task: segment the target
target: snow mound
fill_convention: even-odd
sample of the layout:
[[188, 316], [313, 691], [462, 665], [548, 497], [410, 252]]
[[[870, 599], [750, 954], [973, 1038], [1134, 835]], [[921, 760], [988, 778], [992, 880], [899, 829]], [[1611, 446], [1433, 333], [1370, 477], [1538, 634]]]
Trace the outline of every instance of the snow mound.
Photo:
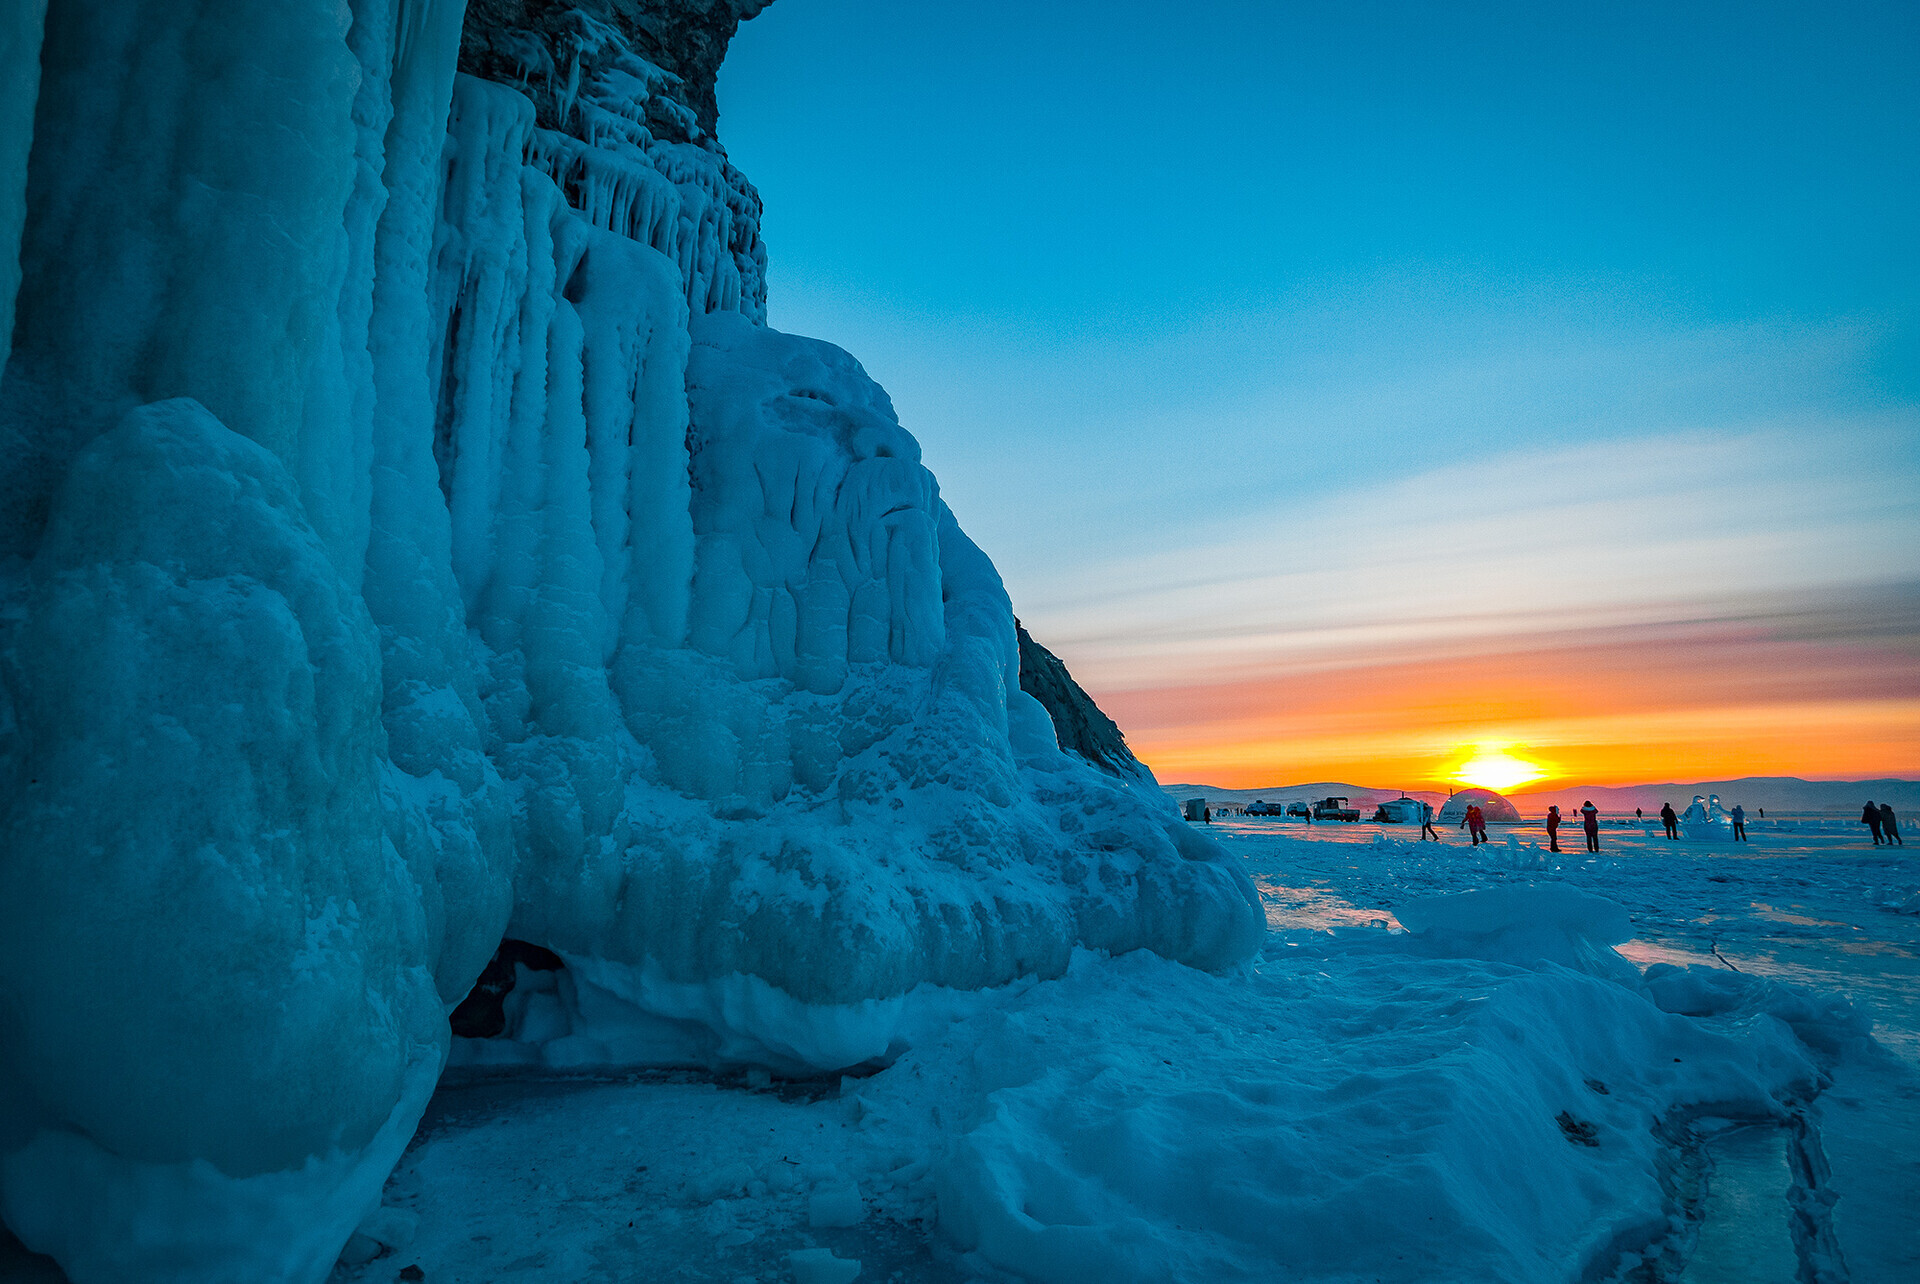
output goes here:
[[1550, 882], [1523, 886], [1502, 886], [1453, 895], [1409, 901], [1396, 908], [1396, 917], [1425, 947], [1451, 956], [1501, 961], [1529, 967], [1548, 962], [1595, 974], [1637, 981], [1638, 971], [1608, 948], [1632, 939], [1634, 930], [1625, 910], [1614, 902], [1578, 890], [1566, 884]]
[[[861, 1092], [882, 1118], [930, 1107], [945, 1133], [945, 1158], [931, 1178], [943, 1233], [990, 1265], [1035, 1281], [1200, 1281], [1273, 1279], [1523, 1281], [1604, 1277], [1668, 1228], [1669, 1194], [1661, 1186], [1657, 1121], [1696, 1102], [1737, 1117], [1780, 1118], [1783, 1096], [1810, 1087], [1819, 1074], [1808, 1051], [1777, 1021], [1702, 1022], [1663, 1012], [1634, 989], [1563, 968], [1518, 970], [1423, 954], [1408, 936], [1356, 931], [1271, 949], [1253, 972], [1212, 978], [1140, 953], [1106, 962], [1085, 958], [1070, 973], [955, 1026], [939, 1045], [915, 1050]], [[1560, 1116], [1598, 1144], [1576, 1143]]]

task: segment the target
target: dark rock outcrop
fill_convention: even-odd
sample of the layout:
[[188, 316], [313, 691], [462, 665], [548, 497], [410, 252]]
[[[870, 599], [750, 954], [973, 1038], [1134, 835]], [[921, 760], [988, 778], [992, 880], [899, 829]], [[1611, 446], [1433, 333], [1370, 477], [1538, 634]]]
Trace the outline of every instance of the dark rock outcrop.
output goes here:
[[[691, 110], [705, 136], [713, 137], [717, 125], [716, 78], [729, 43], [740, 22], [758, 14], [770, 0], [469, 0], [461, 42], [459, 71], [488, 80], [522, 85], [534, 101], [541, 127], [566, 131], [564, 103], [586, 76], [599, 45], [592, 24], [610, 26], [631, 50], [681, 79], [674, 97]], [[688, 133], [669, 117], [649, 114], [648, 124], [660, 137], [689, 142]]]
[[[766, 251], [759, 232], [762, 202], [750, 182], [729, 162], [716, 134], [715, 76], [738, 23], [761, 11], [767, 0], [471, 0], [463, 20], [458, 66], [463, 77], [503, 85], [533, 104], [533, 127], [519, 144], [527, 164], [552, 178], [574, 210], [595, 225], [649, 245], [678, 263], [694, 314], [737, 309], [757, 323], [765, 322]], [[464, 95], [456, 91], [456, 130]]]
[[1131, 752], [1119, 727], [1104, 714], [1073, 678], [1062, 661], [1038, 642], [1015, 620], [1019, 647], [1021, 689], [1045, 706], [1054, 723], [1057, 741], [1062, 749], [1075, 754], [1104, 771], [1123, 779], [1137, 779], [1150, 774]]

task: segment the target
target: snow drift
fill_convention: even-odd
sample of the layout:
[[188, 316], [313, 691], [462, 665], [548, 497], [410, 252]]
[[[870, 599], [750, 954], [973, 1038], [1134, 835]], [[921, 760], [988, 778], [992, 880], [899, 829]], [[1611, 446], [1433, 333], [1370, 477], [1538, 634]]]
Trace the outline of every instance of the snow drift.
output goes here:
[[[575, 1060], [696, 1059], [827, 1070], [887, 1054], [901, 1038], [908, 998], [1063, 974], [1077, 945], [1223, 969], [1254, 952], [1262, 923], [1247, 879], [1176, 820], [1152, 787], [1062, 750], [1045, 709], [1021, 690], [1013, 613], [990, 561], [963, 534], [884, 394], [843, 351], [766, 328], [758, 198], [712, 137], [712, 68], [753, 0], [667, 0], [640, 8], [509, 3], [433, 0], [58, 1], [7, 23], [0, 67], [41, 67], [35, 113], [0, 123], [0, 249], [21, 271], [0, 412], [0, 916], [0, 1215], [77, 1279], [317, 1279], [372, 1202], [447, 1055], [446, 1019], [505, 933], [559, 951], [616, 1014], [569, 1046]], [[680, 1040], [612, 1038], [648, 1021]]]

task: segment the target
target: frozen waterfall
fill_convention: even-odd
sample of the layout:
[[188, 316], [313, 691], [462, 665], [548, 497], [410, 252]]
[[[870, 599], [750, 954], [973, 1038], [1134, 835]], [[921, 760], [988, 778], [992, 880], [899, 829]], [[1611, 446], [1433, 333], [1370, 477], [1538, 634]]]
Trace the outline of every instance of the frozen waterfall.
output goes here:
[[316, 1281], [377, 1196], [450, 1052], [447, 1018], [505, 935], [549, 948], [570, 965], [559, 1023], [499, 1054], [566, 1064], [666, 1061], [826, 1072], [893, 1054], [945, 994], [1064, 972], [1076, 946], [1224, 969], [1256, 949], [1263, 921], [1247, 878], [1177, 820], [1146, 775], [1112, 774], [1061, 748], [1045, 708], [1020, 689], [1015, 621], [994, 566], [961, 530], [884, 393], [844, 351], [767, 328], [758, 198], [712, 137], [712, 71], [752, 0], [649, 0], [650, 23], [530, 0], [54, 0], [0, 17], [0, 288], [14, 320], [0, 408], [0, 1002], [0, 1216], [77, 1280]]

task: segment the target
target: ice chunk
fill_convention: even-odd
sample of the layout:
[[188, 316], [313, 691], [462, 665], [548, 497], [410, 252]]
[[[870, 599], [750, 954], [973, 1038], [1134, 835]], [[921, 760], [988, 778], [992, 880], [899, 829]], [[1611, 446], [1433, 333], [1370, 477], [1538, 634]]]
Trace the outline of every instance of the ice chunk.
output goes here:
[[796, 1284], [849, 1284], [861, 1274], [861, 1263], [856, 1259], [841, 1259], [825, 1248], [792, 1250], [788, 1255], [788, 1261]]
[[710, 1202], [723, 1197], [736, 1197], [742, 1195], [754, 1180], [753, 1169], [743, 1161], [736, 1160], [707, 1172], [692, 1183], [691, 1192], [700, 1202]]
[[1664, 1010], [1694, 1016], [1749, 1016], [1763, 1013], [1784, 1022], [1806, 1044], [1831, 1053], [1869, 1038], [1873, 1021], [1843, 995], [1816, 993], [1778, 981], [1710, 966], [1697, 965], [1682, 967], [1657, 962], [1647, 969], [1642, 981], [1647, 995]]
[[852, 1227], [864, 1218], [866, 1210], [857, 1186], [849, 1183], [823, 1183], [808, 1199], [808, 1223], [815, 1228]]

